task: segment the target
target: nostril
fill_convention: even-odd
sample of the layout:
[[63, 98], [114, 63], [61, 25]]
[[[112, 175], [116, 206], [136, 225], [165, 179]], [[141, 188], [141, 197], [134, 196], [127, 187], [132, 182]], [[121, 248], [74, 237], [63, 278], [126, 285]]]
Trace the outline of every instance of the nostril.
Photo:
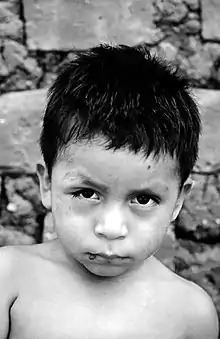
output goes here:
[[99, 225], [96, 225], [95, 230], [95, 234], [101, 236], [99, 235], [103, 235], [104, 231], [103, 230], [103, 226], [102, 228], [101, 224], [97, 224]]
[[107, 224], [99, 224], [97, 225], [96, 226], [94, 232], [97, 237], [104, 237], [110, 240], [119, 239], [123, 239], [127, 236], [128, 232], [127, 227], [124, 225], [117, 224], [111, 225]]

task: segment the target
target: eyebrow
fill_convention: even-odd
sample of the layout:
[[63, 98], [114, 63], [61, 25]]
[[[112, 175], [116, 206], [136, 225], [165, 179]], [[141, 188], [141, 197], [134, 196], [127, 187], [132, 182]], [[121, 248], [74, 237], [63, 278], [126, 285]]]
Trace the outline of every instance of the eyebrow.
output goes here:
[[87, 186], [91, 186], [98, 190], [99, 189], [105, 192], [108, 192], [108, 187], [101, 183], [96, 182], [90, 177], [86, 175], [78, 173], [76, 174], [77, 173], [68, 172], [64, 177], [64, 181], [68, 180], [69, 181], [72, 183], [76, 184], [79, 183]]
[[[109, 188], [105, 185], [101, 183], [95, 181], [90, 177], [86, 175], [82, 174], [74, 174], [74, 178], [72, 173], [69, 173], [65, 175], [65, 179], [70, 179], [71, 182], [76, 183], [82, 184], [86, 186], [90, 186], [96, 190], [100, 190], [106, 193], [110, 192], [109, 191]], [[138, 195], [144, 193], [154, 194], [165, 193], [169, 190], [168, 186], [157, 182], [151, 187], [145, 187], [138, 189], [133, 189], [129, 190], [128, 195]], [[161, 190], [163, 192], [158, 192]]]

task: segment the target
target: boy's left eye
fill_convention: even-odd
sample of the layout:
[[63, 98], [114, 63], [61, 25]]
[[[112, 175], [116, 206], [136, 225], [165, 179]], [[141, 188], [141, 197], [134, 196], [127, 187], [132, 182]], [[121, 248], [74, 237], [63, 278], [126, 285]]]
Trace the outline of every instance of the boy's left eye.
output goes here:
[[81, 199], [88, 199], [95, 200], [99, 199], [98, 195], [94, 190], [90, 189], [85, 188], [87, 189], [82, 189], [73, 193], [72, 194], [73, 197]]
[[133, 199], [132, 198], [132, 203], [138, 204], [138, 205], [150, 207], [154, 206], [154, 205], [159, 203], [159, 201], [154, 198], [149, 196], [145, 194], [143, 194], [138, 196]]

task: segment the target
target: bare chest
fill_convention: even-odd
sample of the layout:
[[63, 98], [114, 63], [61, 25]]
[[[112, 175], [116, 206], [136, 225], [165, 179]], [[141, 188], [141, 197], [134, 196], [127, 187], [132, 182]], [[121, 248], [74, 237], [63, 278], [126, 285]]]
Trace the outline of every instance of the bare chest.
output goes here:
[[132, 289], [121, 291], [113, 290], [109, 293], [100, 288], [92, 289], [80, 288], [79, 286], [62, 281], [62, 279], [58, 282], [51, 279], [43, 284], [32, 280], [31, 284], [26, 284], [15, 303], [11, 311], [11, 321], [12, 325], [11, 330], [10, 339], [104, 339], [153, 339], [183, 339], [184, 330], [179, 316], [169, 304], [164, 303], [165, 300], [159, 291], [156, 293], [152, 291], [143, 291], [137, 286]]

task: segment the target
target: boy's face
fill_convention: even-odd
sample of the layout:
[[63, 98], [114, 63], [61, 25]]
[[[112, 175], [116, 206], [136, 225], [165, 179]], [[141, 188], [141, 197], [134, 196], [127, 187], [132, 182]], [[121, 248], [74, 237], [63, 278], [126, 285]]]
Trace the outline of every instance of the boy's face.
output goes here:
[[85, 267], [92, 273], [101, 276], [118, 276], [134, 268], [157, 251], [160, 247], [170, 222], [174, 220], [178, 214], [183, 202], [184, 196], [189, 187], [186, 183], [181, 193], [179, 190], [179, 180], [175, 173], [176, 163], [170, 156], [160, 156], [158, 161], [150, 155], [146, 160], [141, 154], [135, 155], [126, 150], [105, 150], [101, 143], [95, 142], [80, 143], [69, 146], [53, 167], [51, 183], [48, 179], [45, 167], [38, 165], [38, 174], [40, 178], [42, 201], [46, 208], [52, 209], [53, 219], [56, 232], [63, 251]]

